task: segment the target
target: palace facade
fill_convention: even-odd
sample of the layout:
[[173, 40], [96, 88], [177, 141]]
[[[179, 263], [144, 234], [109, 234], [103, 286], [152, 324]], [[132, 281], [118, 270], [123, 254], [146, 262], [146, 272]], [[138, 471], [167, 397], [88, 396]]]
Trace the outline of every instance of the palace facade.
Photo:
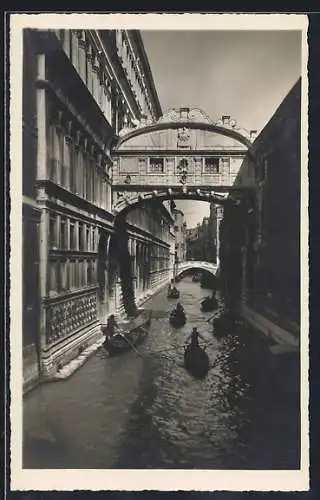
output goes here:
[[[139, 31], [112, 30], [108, 31], [80, 30], [25, 30], [23, 41], [23, 313], [23, 342], [24, 380], [26, 385], [40, 377], [49, 377], [96, 339], [99, 334], [99, 324], [112, 312], [119, 312], [123, 310], [119, 272], [118, 254], [114, 234], [111, 147], [120, 130], [144, 119], [158, 120], [162, 112]], [[137, 298], [141, 301], [148, 287], [158, 285], [168, 280], [173, 267], [173, 249], [172, 217], [169, 210], [161, 203], [146, 210], [138, 207], [128, 215], [128, 250], [130, 254]]]

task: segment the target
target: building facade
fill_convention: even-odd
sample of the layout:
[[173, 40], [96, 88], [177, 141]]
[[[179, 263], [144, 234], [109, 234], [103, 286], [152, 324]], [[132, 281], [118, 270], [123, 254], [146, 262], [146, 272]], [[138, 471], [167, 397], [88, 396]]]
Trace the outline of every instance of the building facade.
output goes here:
[[217, 263], [217, 236], [222, 216], [222, 208], [211, 202], [210, 207], [210, 213], [208, 217], [204, 217], [201, 223], [198, 223], [196, 228], [187, 229], [186, 234], [186, 256], [187, 260], [196, 260]]
[[184, 215], [182, 211], [175, 208], [173, 211], [174, 221], [175, 245], [175, 259], [176, 263], [182, 262], [186, 260], [186, 223]]
[[276, 112], [256, 139], [242, 165], [236, 180], [236, 186], [248, 187], [248, 194], [239, 206], [226, 206], [221, 228], [221, 268], [223, 279], [227, 292], [234, 302], [239, 302], [241, 296], [243, 310], [269, 319], [298, 336], [300, 320], [300, 212], [301, 158], [300, 153], [301, 131], [301, 81], [299, 80], [280, 105]]
[[[115, 30], [109, 31], [69, 30], [25, 30], [23, 52], [23, 314], [24, 376], [26, 383], [38, 376], [48, 377], [94, 340], [99, 333], [99, 323], [111, 312], [121, 311], [122, 305], [119, 284], [119, 265], [117, 248], [114, 236], [115, 228], [112, 210], [112, 168], [111, 148], [115, 137], [124, 126], [129, 126], [145, 117], [155, 120], [161, 115], [161, 109], [140, 34], [136, 31]], [[171, 241], [170, 216], [162, 206], [146, 215], [136, 210], [130, 217], [129, 250], [133, 258], [136, 275], [136, 288], [139, 293], [149, 284], [169, 278]], [[150, 254], [150, 272], [155, 274], [146, 283], [142, 264], [147, 247]], [[140, 221], [138, 225], [132, 225], [135, 215]]]
[[173, 228], [174, 221], [172, 215], [166, 207], [160, 202], [156, 202], [131, 210], [128, 214], [126, 218], [130, 240], [130, 256], [132, 264], [132, 274], [134, 285], [135, 296], [138, 303], [152, 290], [153, 291], [173, 277], [173, 268], [174, 258], [173, 251], [175, 239]]

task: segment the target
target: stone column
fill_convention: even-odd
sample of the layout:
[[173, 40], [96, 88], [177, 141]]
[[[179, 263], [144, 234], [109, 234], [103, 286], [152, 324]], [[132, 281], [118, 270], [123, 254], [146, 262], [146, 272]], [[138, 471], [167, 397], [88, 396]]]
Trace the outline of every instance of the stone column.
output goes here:
[[63, 187], [67, 189], [70, 189], [70, 162], [71, 150], [70, 152], [71, 144], [71, 138], [68, 136], [64, 136], [63, 139], [63, 160], [62, 171], [63, 169], [62, 183]]
[[[79, 34], [79, 50], [78, 48], [79, 54], [79, 58], [78, 69], [80, 76], [85, 84], [87, 84], [86, 79], [86, 44], [85, 33], [82, 29]], [[91, 75], [89, 75], [90, 79]]]
[[44, 301], [48, 294], [48, 245], [49, 223], [49, 212], [44, 208], [42, 208], [39, 236], [39, 276], [40, 280], [39, 285], [39, 295], [41, 304], [40, 311], [40, 318], [39, 333], [40, 337], [39, 341], [40, 359], [40, 374], [43, 374], [42, 354], [47, 344], [47, 310]]
[[76, 33], [72, 31], [71, 33], [72, 51], [72, 63], [76, 70], [79, 71], [79, 44], [78, 37]]
[[98, 58], [96, 54], [94, 54], [92, 60], [93, 81], [93, 94], [94, 98], [99, 106], [100, 106], [100, 89], [99, 68], [99, 62]]
[[57, 214], [56, 219], [55, 237], [55, 240], [57, 248], [60, 248], [61, 234], [60, 236], [61, 228], [61, 215], [59, 214]]
[[[38, 133], [37, 142], [37, 178], [43, 180], [49, 178], [48, 166], [47, 149], [47, 127], [46, 125], [47, 121], [46, 98], [46, 90], [43, 88], [38, 88], [36, 96], [37, 98], [37, 129]], [[46, 62], [45, 56], [45, 54], [38, 55], [37, 63], [38, 68], [38, 78], [45, 80], [46, 78], [45, 64]]]

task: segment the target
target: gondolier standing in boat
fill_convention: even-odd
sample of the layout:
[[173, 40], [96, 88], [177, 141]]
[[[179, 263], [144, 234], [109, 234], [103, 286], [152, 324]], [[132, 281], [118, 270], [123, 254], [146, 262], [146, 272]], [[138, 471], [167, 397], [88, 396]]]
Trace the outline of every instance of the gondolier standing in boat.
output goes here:
[[108, 338], [112, 337], [116, 332], [120, 330], [120, 328], [116, 320], [114, 315], [113, 314], [109, 316], [107, 323], [106, 331], [105, 332], [105, 336]]
[[168, 292], [169, 292], [176, 288], [175, 285], [175, 283], [173, 279], [171, 279], [168, 287]]
[[191, 341], [189, 345], [192, 347], [199, 347], [199, 338], [200, 338], [204, 341], [206, 341], [206, 339], [198, 332], [197, 327], [193, 327], [193, 329], [191, 333], [187, 338], [185, 344], [186, 346], [191, 338]]
[[184, 314], [184, 309], [181, 303], [179, 301], [176, 306], [176, 314]]

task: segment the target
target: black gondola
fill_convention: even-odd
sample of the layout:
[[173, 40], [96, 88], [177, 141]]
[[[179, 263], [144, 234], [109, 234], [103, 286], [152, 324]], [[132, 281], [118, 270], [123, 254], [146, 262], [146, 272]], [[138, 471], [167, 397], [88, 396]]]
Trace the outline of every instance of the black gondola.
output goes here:
[[209, 358], [207, 354], [204, 349], [199, 346], [194, 346], [190, 345], [185, 348], [184, 357], [184, 365], [186, 369], [194, 378], [199, 379], [204, 379], [207, 375], [209, 371], [210, 367], [210, 363]]
[[176, 299], [180, 297], [180, 293], [178, 289], [176, 287], [172, 287], [174, 288], [169, 289], [167, 294], [167, 298], [169, 298]]
[[178, 312], [175, 308], [171, 313], [169, 319], [171, 325], [177, 328], [184, 326], [186, 322], [186, 316], [184, 312]]
[[[151, 311], [143, 311], [142, 314], [133, 320], [127, 325], [124, 324], [120, 326], [121, 331], [110, 337], [107, 337], [103, 345], [110, 355], [112, 356], [126, 352], [132, 349], [141, 343], [145, 339], [148, 334], [151, 322]], [[103, 333], [105, 326], [101, 326]]]
[[201, 303], [201, 310], [204, 312], [209, 312], [214, 310], [218, 308], [218, 303], [216, 298], [214, 297], [206, 297]]

